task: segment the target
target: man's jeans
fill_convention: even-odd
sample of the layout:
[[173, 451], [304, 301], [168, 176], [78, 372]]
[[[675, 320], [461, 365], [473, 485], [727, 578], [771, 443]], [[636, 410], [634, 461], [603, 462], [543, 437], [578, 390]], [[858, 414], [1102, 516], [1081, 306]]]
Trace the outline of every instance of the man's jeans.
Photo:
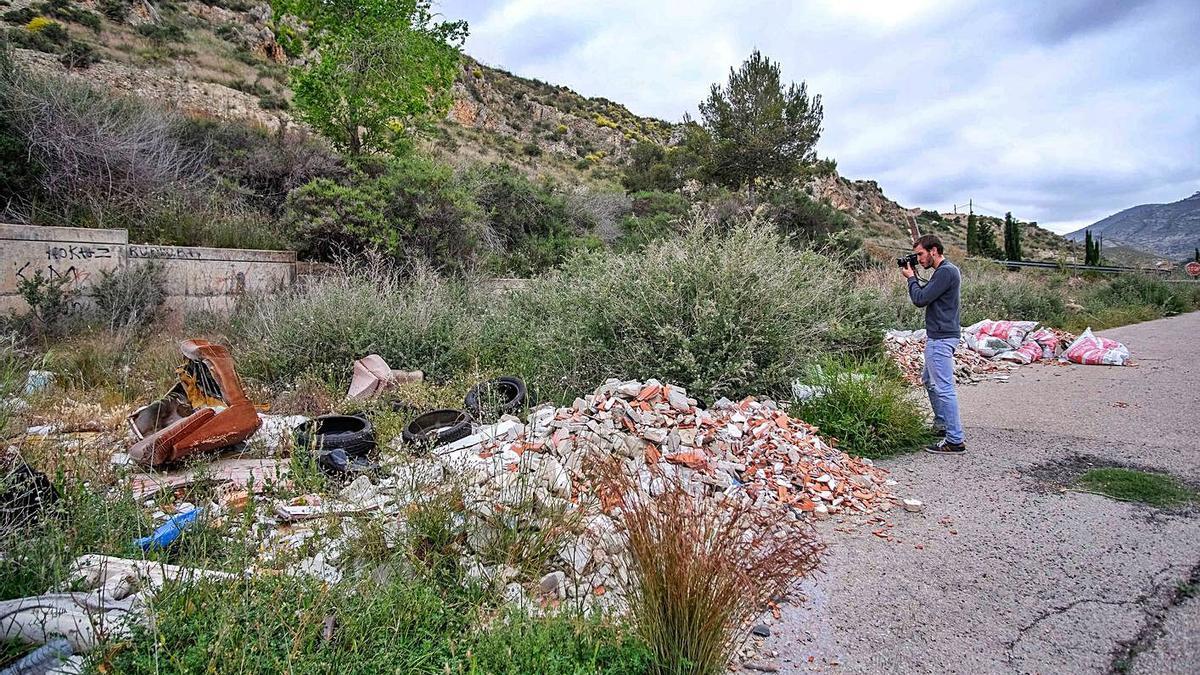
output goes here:
[[922, 376], [922, 381], [926, 388], [934, 415], [934, 425], [946, 429], [946, 441], [950, 443], [962, 443], [964, 437], [955, 389], [954, 362], [954, 352], [959, 342], [958, 338], [927, 339], [924, 355], [925, 365]]

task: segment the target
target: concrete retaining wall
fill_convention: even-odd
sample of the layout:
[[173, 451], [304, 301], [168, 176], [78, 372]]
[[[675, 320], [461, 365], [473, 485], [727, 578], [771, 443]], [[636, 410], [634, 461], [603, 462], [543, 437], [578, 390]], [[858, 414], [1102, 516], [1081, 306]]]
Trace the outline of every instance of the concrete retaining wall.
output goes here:
[[162, 265], [166, 272], [169, 310], [200, 309], [226, 311], [232, 308], [238, 296], [247, 292], [274, 293], [289, 287], [295, 282], [296, 256], [295, 252], [143, 245], [129, 244], [127, 231], [0, 224], [0, 312], [26, 312], [27, 305], [17, 292], [19, 280], [32, 277], [40, 270], [46, 277], [68, 277], [81, 294], [73, 309], [77, 310], [88, 304], [89, 287], [102, 273], [152, 261]]

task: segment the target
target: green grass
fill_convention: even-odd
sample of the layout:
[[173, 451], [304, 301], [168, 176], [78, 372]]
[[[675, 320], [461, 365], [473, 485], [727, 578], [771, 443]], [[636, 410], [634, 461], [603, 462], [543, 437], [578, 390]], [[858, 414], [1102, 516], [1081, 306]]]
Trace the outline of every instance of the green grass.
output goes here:
[[[629, 626], [601, 617], [586, 618], [570, 613], [533, 617], [504, 610], [494, 593], [465, 582], [457, 563], [465, 533], [453, 515], [462, 501], [429, 504], [411, 515], [414, 530], [392, 550], [385, 545], [378, 519], [363, 518], [346, 546], [343, 581], [332, 583], [277, 572], [335, 535], [347, 521], [331, 524], [297, 552], [265, 561], [259, 561], [254, 509], [190, 529], [174, 548], [147, 557], [187, 566], [241, 572], [258, 563], [259, 574], [232, 582], [170, 583], [153, 598], [154, 625], [96, 650], [92, 664], [106, 672], [141, 673], [246, 672], [376, 673], [645, 673], [650, 653]], [[0, 599], [41, 594], [68, 581], [71, 562], [85, 552], [140, 558], [131, 540], [148, 533], [152, 525], [141, 504], [83, 481], [58, 478], [59, 501], [44, 512], [40, 524], [0, 533], [0, 547], [9, 558], [0, 568]], [[1, 643], [0, 665], [27, 651], [18, 644]], [[194, 491], [183, 497], [200, 504], [212, 496]], [[326, 617], [334, 617], [332, 639], [325, 638]], [[418, 556], [415, 545], [427, 548]]]
[[802, 380], [805, 384], [822, 388], [825, 394], [796, 404], [792, 408], [792, 415], [818, 427], [823, 436], [837, 439], [837, 447], [850, 454], [873, 458], [887, 457], [915, 450], [934, 440], [925, 419], [909, 398], [910, 388], [902, 381], [894, 364], [883, 358], [861, 360], [827, 357], [810, 366]]
[[1194, 503], [1200, 498], [1200, 494], [1183, 484], [1176, 478], [1167, 474], [1120, 468], [1091, 469], [1077, 480], [1077, 487], [1123, 501], [1139, 502], [1158, 507], [1173, 507]]

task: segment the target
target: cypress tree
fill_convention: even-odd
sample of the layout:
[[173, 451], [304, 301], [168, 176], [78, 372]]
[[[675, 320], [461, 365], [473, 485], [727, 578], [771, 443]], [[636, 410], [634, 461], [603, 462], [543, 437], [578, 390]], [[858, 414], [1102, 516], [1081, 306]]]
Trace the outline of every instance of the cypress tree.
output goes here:
[[1093, 239], [1090, 230], [1085, 230], [1085, 253], [1084, 266], [1091, 266], [1092, 264]]
[[[971, 212], [968, 217], [966, 239], [967, 255], [979, 254], [977, 217]], [[1200, 249], [1198, 249], [1198, 255], [1200, 255]]]
[[1196, 262], [1200, 262], [1200, 246], [1195, 249], [1194, 257], [1194, 261]]
[[1005, 213], [1003, 237], [1004, 235], [1004, 251], [1005, 259], [1010, 260], [1014, 260], [1015, 245], [1013, 229], [1013, 221], [1011, 212]]
[[1012, 228], [1013, 228], [1014, 255], [1013, 260], [1021, 261], [1023, 259], [1022, 240], [1022, 233], [1020, 225], [1020, 222], [1014, 219]]

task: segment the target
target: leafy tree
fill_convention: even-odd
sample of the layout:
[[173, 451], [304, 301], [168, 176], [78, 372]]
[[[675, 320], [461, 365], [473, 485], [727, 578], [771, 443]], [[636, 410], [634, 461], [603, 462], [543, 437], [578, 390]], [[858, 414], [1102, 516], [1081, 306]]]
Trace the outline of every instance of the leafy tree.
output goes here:
[[970, 213], [968, 217], [967, 223], [966, 246], [968, 255], [979, 254], [978, 233], [978, 225], [977, 218], [974, 213]]
[[727, 86], [713, 84], [708, 98], [699, 105], [704, 127], [711, 135], [712, 143], [709, 173], [716, 182], [735, 188], [746, 186], [753, 192], [756, 181], [761, 178], [788, 178], [816, 159], [815, 147], [822, 130], [823, 109], [820, 94], [809, 97], [805, 83], [782, 85], [779, 66], [755, 50], [737, 71], [731, 68]]
[[275, 11], [295, 15], [310, 25], [310, 44], [318, 49], [318, 58], [294, 72], [293, 103], [302, 119], [352, 154], [406, 140], [428, 120], [446, 111], [450, 105], [450, 90], [458, 65], [461, 45], [467, 34], [466, 21], [436, 21], [429, 0], [274, 0]]

